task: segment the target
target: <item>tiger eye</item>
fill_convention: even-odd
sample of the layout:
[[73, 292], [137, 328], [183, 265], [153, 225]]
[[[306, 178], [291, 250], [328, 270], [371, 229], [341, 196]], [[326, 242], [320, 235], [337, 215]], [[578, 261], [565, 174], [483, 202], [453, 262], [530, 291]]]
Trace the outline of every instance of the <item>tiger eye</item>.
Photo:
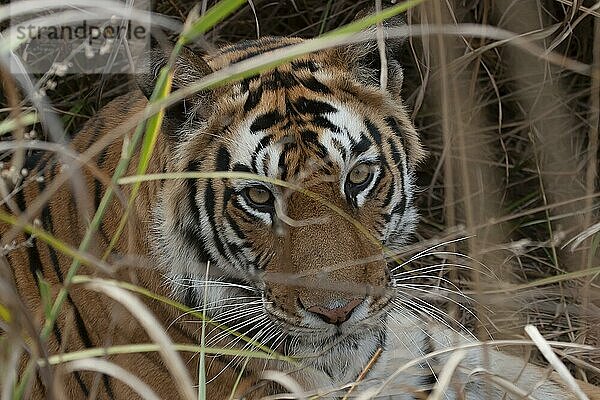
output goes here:
[[247, 197], [254, 203], [258, 205], [262, 205], [266, 204], [270, 201], [271, 197], [271, 193], [267, 190], [263, 188], [259, 187], [251, 187], [246, 189]]
[[371, 174], [371, 170], [369, 165], [363, 163], [356, 166], [350, 171], [348, 178], [349, 182], [354, 185], [359, 185], [366, 182], [368, 178], [369, 178]]

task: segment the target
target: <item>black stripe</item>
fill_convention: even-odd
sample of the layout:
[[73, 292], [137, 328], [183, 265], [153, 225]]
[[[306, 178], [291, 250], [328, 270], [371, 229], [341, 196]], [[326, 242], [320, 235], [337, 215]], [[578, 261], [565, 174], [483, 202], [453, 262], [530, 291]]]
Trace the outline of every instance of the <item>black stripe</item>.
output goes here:
[[[429, 373], [423, 377], [423, 381], [421, 383], [422, 386], [428, 388], [423, 391], [427, 396], [431, 394], [433, 388], [437, 381], [435, 374], [431, 367], [431, 364], [437, 364], [437, 357], [431, 357], [429, 363], [425, 363], [421, 364], [421, 367], [429, 370]], [[434, 352], [435, 348], [430, 335], [425, 335], [425, 346], [426, 346], [424, 354], [426, 355]]]
[[183, 302], [186, 306], [193, 309], [197, 308], [200, 304], [196, 304], [196, 295], [194, 286], [188, 285], [185, 291]]
[[324, 129], [328, 129], [332, 132], [338, 134], [342, 132], [342, 131], [339, 126], [333, 124], [330, 120], [325, 117], [321, 115], [316, 115], [311, 121], [312, 124], [320, 128]]
[[264, 51], [268, 51], [270, 47], [268, 47], [274, 43], [282, 42], [280, 41], [283, 40], [279, 37], [270, 36], [272, 37], [267, 37], [256, 40], [252, 40], [248, 39], [238, 42], [227, 47], [222, 50], [222, 54], [228, 54], [236, 52], [242, 52], [250, 48], [260, 48]]
[[406, 198], [404, 188], [404, 168], [402, 168], [402, 161], [400, 153], [397, 147], [392, 138], [388, 138], [388, 143], [391, 149], [392, 157], [394, 161], [396, 167], [399, 167], [399, 177], [400, 181], [398, 186], [401, 188], [401, 197], [400, 201], [392, 210], [392, 214], [403, 212], [406, 206]]
[[219, 253], [224, 257], [226, 256], [225, 249], [221, 240], [218, 234], [218, 230], [216, 225], [215, 216], [215, 194], [214, 190], [212, 186], [212, 181], [207, 181], [204, 196], [204, 204], [208, 218], [213, 238], [214, 243], [216, 246]]
[[385, 197], [384, 202], [382, 205], [382, 208], [387, 208], [391, 203], [395, 189], [396, 185], [395, 184], [395, 177], [393, 173], [391, 173], [392, 179], [392, 181], [389, 187]]
[[[63, 282], [64, 277], [62, 272], [60, 268], [60, 263], [55, 248], [48, 244], [47, 245], [51, 263], [59, 281]], [[53, 232], [53, 223], [49, 205], [46, 204], [42, 210], [42, 225], [45, 230], [51, 233]]]
[[[43, 229], [52, 234], [54, 234], [54, 230], [50, 206], [47, 202], [43, 208], [41, 214], [42, 225]], [[63, 279], [63, 274], [60, 268], [60, 263], [55, 249], [50, 244], [46, 243], [48, 250], [52, 266], [59, 281], [62, 283]], [[46, 179], [38, 180], [38, 189], [40, 195], [46, 188]], [[46, 168], [47, 159], [43, 159], [39, 165], [39, 171], [43, 173]], [[55, 173], [56, 162], [52, 162], [51, 172], [47, 175], [43, 175], [44, 179], [47, 176], [54, 177]]]
[[361, 134], [359, 143], [357, 142], [352, 139], [351, 139], [353, 143], [352, 148], [352, 155], [357, 156], [364, 153], [370, 148], [373, 143], [365, 134]]
[[282, 180], [286, 180], [288, 176], [288, 168], [286, 163], [286, 159], [288, 152], [289, 152], [296, 147], [296, 143], [286, 143], [281, 153], [280, 154], [278, 162], [278, 166], [280, 173], [280, 177], [278, 177]]
[[334, 113], [338, 110], [328, 103], [321, 101], [308, 99], [304, 97], [302, 97], [295, 101], [292, 105], [295, 111], [301, 114], [316, 114], [314, 115], [323, 114]]
[[103, 384], [107, 394], [108, 398], [112, 400], [115, 399], [115, 396], [110, 383], [110, 377], [106, 375], [103, 375]]
[[396, 137], [400, 140], [402, 148], [406, 149], [405, 143], [404, 140], [404, 129], [402, 129], [395, 118], [391, 116], [389, 116], [385, 118], [386, 125], [387, 124], [394, 133]]
[[[372, 190], [371, 188], [372, 197], [377, 197], [380, 195], [384, 188], [379, 186], [381, 181], [382, 181], [385, 176], [387, 168], [385, 164], [381, 166], [380, 172], [373, 185]], [[369, 195], [368, 193], [365, 195]]]
[[332, 93], [330, 89], [324, 84], [316, 79], [313, 75], [308, 78], [300, 79], [300, 83], [306, 88], [312, 91], [320, 94], [327, 95]]
[[[43, 278], [43, 267], [37, 245], [37, 240], [27, 233], [24, 233], [25, 238], [32, 241], [32, 246], [27, 246], [27, 253], [29, 264], [29, 268], [32, 275], [32, 278], [38, 287], [39, 288], [38, 272]], [[18, 207], [23, 212], [26, 208], [26, 202], [24, 196], [23, 190], [18, 190], [15, 196], [15, 200]], [[82, 379], [78, 371], [74, 373], [74, 374], [80, 388], [82, 390], [86, 397], [89, 396], [89, 391]], [[62, 344], [62, 336], [60, 330], [57, 325], [54, 325], [53, 330], [58, 342], [59, 346]], [[91, 347], [91, 345], [87, 347]]]
[[394, 162], [394, 165], [397, 167], [401, 166], [402, 160], [402, 154], [399, 150], [394, 141], [392, 138], [388, 138], [387, 142], [390, 147], [392, 158]]
[[[32, 278], [36, 283], [39, 288], [38, 273], [43, 277], [43, 267], [40, 256], [37, 246], [37, 241], [35, 237], [32, 237], [28, 232], [23, 232], [26, 241], [31, 241], [32, 245], [30, 246], [25, 246], [26, 248], [29, 268]], [[17, 191], [14, 198], [19, 210], [23, 212], [27, 208], [26, 201], [24, 196], [23, 187]]]
[[256, 132], [272, 128], [274, 126], [278, 123], [283, 122], [284, 116], [280, 114], [276, 109], [272, 111], [268, 112], [257, 117], [251, 125], [250, 128], [251, 132], [256, 133]]
[[262, 86], [260, 86], [255, 90], [251, 90], [253, 91], [248, 90], [248, 96], [244, 104], [244, 110], [245, 112], [249, 112], [256, 108], [260, 102], [262, 98], [263, 90]]
[[231, 157], [229, 152], [225, 146], [221, 145], [218, 150], [215, 162], [215, 171], [229, 171]]
[[298, 61], [293, 61], [291, 64], [293, 70], [296, 70], [307, 69], [314, 73], [315, 72], [319, 70], [319, 68], [317, 64], [313, 61], [309, 60], [296, 60]]
[[346, 161], [347, 157], [347, 154], [345, 146], [336, 138], [332, 138], [332, 142], [335, 148], [337, 149], [341, 156], [344, 161]]
[[231, 170], [233, 171], [242, 172], [253, 172], [251, 168], [245, 165], [240, 163], [235, 163], [237, 164], [234, 164]]
[[227, 222], [228, 222], [235, 233], [241, 240], [246, 240], [246, 235], [241, 229], [237, 223], [228, 212], [225, 215]]
[[364, 119], [364, 123], [366, 126], [368, 131], [372, 137], [375, 142], [379, 145], [381, 145], [381, 133], [377, 126], [371, 121], [368, 119]]
[[[202, 239], [199, 229], [201, 225], [201, 217], [196, 199], [197, 195], [197, 185], [198, 181], [193, 179], [186, 180], [188, 188], [187, 194], [188, 203], [193, 219], [193, 226], [186, 226], [181, 222], [177, 225], [185, 240], [196, 252], [200, 258], [201, 262], [208, 262], [209, 258]], [[189, 163], [186, 171], [198, 171], [200, 168], [200, 160], [196, 160]]]
[[261, 150], [266, 147], [270, 145], [272, 139], [272, 135], [265, 135], [259, 142], [255, 148], [252, 155], [251, 159], [251, 163], [252, 169], [254, 173], [258, 173], [258, 168], [256, 164], [257, 158], [260, 151]]
[[[237, 57], [233, 56], [231, 58], [231, 63], [236, 63], [252, 57], [258, 55], [263, 54], [266, 52], [273, 51], [293, 44], [288, 43], [284, 43], [274, 46], [269, 46], [265, 47], [265, 43], [258, 43], [258, 47], [252, 50], [247, 51], [238, 55]], [[238, 48], [232, 48], [222, 51], [222, 54], [230, 53], [252, 47], [257, 43], [250, 43], [250, 46], [246, 46], [246, 48], [236, 49]]]
[[319, 140], [319, 135], [317, 132], [310, 130], [303, 130], [300, 135], [304, 144], [308, 145], [316, 151], [319, 158], [324, 158], [329, 154], [326, 148]]
[[74, 374], [76, 380], [85, 397], [88, 398], [90, 393], [89, 390], [86, 385], [81, 376], [81, 375], [80, 371], [75, 371]]
[[400, 213], [404, 212], [406, 207], [406, 197], [403, 192], [400, 200], [399, 203], [394, 206], [391, 213], [393, 214]]
[[270, 154], [268, 153], [266, 153], [264, 158], [263, 159], [263, 169], [262, 171], [265, 176], [268, 176], [269, 174], [269, 166], [271, 158]]
[[[75, 321], [79, 335], [81, 338], [86, 348], [90, 348], [93, 347], [93, 343], [89, 335], [89, 333], [86, 327], [83, 319], [80, 313], [78, 308], [73, 300], [69, 294], [67, 298], [72, 306], [74, 311]], [[109, 379], [106, 375], [102, 375], [103, 377], [103, 384], [108, 396], [112, 399], [114, 398], [114, 394], [110, 385]]]
[[266, 91], [274, 91], [280, 89], [290, 89], [299, 86], [298, 80], [289, 72], [279, 70], [275, 69], [268, 74], [264, 75], [262, 81], [262, 85]]

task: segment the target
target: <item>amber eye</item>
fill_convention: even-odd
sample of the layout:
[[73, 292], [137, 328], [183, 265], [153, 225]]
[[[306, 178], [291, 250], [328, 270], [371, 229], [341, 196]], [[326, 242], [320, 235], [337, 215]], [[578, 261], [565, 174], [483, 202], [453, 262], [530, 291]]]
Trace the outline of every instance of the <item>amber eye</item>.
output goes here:
[[252, 187], [246, 188], [244, 192], [245, 196], [253, 205], [258, 206], [266, 206], [271, 204], [273, 199], [270, 191], [262, 187], [258, 186], [254, 186]]
[[348, 182], [354, 185], [359, 185], [363, 184], [370, 178], [372, 173], [371, 168], [368, 164], [363, 163], [356, 166], [351, 170], [348, 176]]

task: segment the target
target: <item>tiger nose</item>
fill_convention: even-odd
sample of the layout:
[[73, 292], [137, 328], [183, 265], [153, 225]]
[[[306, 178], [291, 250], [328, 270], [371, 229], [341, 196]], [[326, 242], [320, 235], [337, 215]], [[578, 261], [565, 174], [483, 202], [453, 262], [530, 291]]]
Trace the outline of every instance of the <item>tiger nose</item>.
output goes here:
[[307, 307], [307, 311], [314, 313], [327, 323], [331, 324], [340, 325], [344, 322], [348, 320], [352, 312], [358, 305], [362, 303], [362, 299], [355, 299], [350, 301], [345, 305], [341, 307], [330, 308], [321, 306], [312, 306], [308, 308]]

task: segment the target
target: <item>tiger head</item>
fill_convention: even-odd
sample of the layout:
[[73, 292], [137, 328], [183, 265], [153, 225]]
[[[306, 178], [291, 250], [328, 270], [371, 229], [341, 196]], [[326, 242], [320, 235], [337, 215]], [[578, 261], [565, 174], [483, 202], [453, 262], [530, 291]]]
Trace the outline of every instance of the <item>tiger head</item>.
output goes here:
[[[164, 127], [172, 147], [168, 169], [177, 172], [231, 171], [259, 177], [166, 180], [154, 217], [154, 251], [167, 272], [177, 296], [193, 308], [205, 309], [212, 317], [249, 336], [299, 356], [329, 346], [329, 356], [314, 358], [320, 368], [333, 370], [329, 358], [339, 358], [345, 349], [355, 357], [368, 359], [385, 340], [383, 326], [395, 292], [383, 250], [403, 243], [411, 235], [417, 219], [413, 203], [414, 168], [424, 155], [415, 130], [403, 106], [400, 94], [402, 71], [394, 55], [395, 46], [388, 47], [386, 88], [380, 87], [381, 59], [375, 44], [354, 44], [309, 54], [259, 74], [193, 96], [166, 111]], [[214, 55], [199, 56], [185, 49], [175, 65], [174, 87], [183, 87], [214, 71], [219, 71], [255, 55], [300, 43], [302, 39], [269, 37], [226, 47]], [[149, 57], [151, 69], [164, 65], [168, 56], [154, 50]], [[149, 96], [155, 81], [153, 73], [139, 79], [142, 90]], [[204, 281], [208, 262], [210, 282]]]

